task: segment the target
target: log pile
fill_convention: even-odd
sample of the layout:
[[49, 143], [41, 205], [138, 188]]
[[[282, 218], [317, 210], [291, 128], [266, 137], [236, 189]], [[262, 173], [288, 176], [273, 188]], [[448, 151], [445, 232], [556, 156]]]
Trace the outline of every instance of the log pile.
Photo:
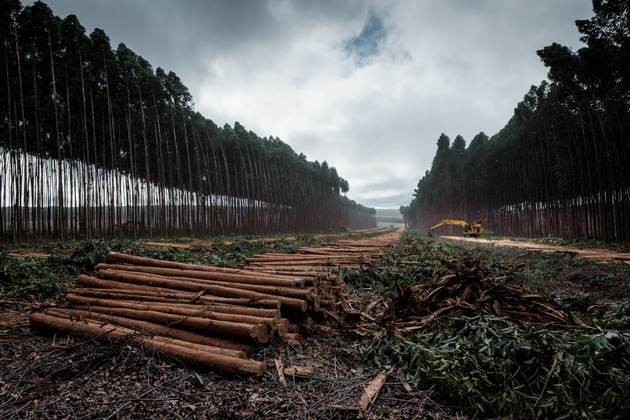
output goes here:
[[340, 240], [334, 243], [325, 244], [321, 247], [301, 247], [296, 254], [277, 254], [269, 253], [261, 255], [256, 255], [247, 259], [248, 269], [260, 272], [283, 274], [293, 274], [308, 275], [313, 272], [332, 271], [343, 269], [359, 269], [361, 265], [370, 264], [383, 258], [387, 253], [399, 240], [401, 235], [400, 230], [375, 237], [356, 240]]
[[[186, 264], [110, 252], [107, 264], [98, 264], [94, 276], [80, 275], [77, 279], [78, 287], [68, 291], [64, 307], [47, 309], [42, 313], [32, 314], [30, 321], [34, 328], [47, 332], [62, 333], [110, 342], [132, 342], [149, 351], [165, 354], [188, 364], [238, 376], [260, 376], [265, 370], [265, 363], [249, 359], [254, 345], [261, 345], [277, 339], [292, 344], [299, 344], [301, 339], [296, 322], [309, 314], [320, 314], [337, 318], [356, 313], [347, 299], [347, 288], [334, 273], [320, 270], [361, 264], [383, 255], [382, 247], [399, 240], [399, 234], [365, 241], [346, 241], [335, 246], [329, 245], [323, 255], [315, 249], [305, 249], [294, 255], [272, 254], [265, 263], [262, 256], [254, 257], [246, 268], [224, 268]], [[334, 266], [322, 264], [322, 258], [335, 261]], [[336, 256], [332, 249], [340, 249]]]
[[358, 317], [361, 313], [353, 307], [353, 301], [347, 294], [348, 290], [347, 286], [341, 282], [339, 276], [333, 273], [346, 269], [358, 269], [363, 265], [371, 265], [379, 261], [397, 244], [403, 232], [399, 230], [374, 237], [355, 240], [340, 240], [334, 243], [327, 243], [320, 247], [305, 247], [299, 248], [296, 254], [280, 254], [270, 253], [259, 255], [255, 255], [247, 259], [247, 270], [262, 274], [269, 274], [298, 276], [306, 281], [308, 285], [312, 284], [314, 289], [312, 307], [314, 312], [328, 318], [332, 318], [341, 324], [344, 317]]
[[579, 320], [556, 304], [540, 295], [532, 293], [522, 288], [507, 284], [501, 279], [492, 278], [488, 270], [483, 267], [478, 260], [441, 261], [450, 270], [449, 274], [439, 276], [436, 269], [431, 280], [425, 283], [405, 288], [397, 288], [397, 295], [381, 315], [381, 322], [402, 333], [423, 329], [435, 322], [447, 323], [462, 316], [480, 313], [490, 314], [533, 325], [540, 324], [562, 326], [581, 324]]

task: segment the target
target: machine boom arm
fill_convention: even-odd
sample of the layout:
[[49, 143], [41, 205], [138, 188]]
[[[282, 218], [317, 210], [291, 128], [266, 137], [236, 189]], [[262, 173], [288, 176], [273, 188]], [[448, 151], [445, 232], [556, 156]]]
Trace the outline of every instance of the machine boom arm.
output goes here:
[[462, 220], [442, 220], [441, 222], [435, 225], [430, 228], [432, 230], [441, 226], [446, 225], [458, 225], [464, 227], [470, 224]]
[[463, 236], [477, 237], [485, 233], [485, 229], [481, 223], [481, 221], [475, 221], [472, 225], [465, 221], [461, 220], [447, 220], [445, 219], [430, 228], [430, 231], [442, 226], [447, 225], [455, 225], [462, 226], [464, 229]]

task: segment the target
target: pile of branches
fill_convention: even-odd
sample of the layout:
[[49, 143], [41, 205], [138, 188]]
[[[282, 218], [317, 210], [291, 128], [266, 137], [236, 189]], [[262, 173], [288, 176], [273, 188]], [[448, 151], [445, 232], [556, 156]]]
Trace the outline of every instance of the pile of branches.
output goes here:
[[532, 293], [522, 288], [507, 284], [504, 278], [494, 278], [488, 269], [483, 266], [479, 260], [463, 259], [459, 260], [442, 260], [441, 264], [449, 273], [445, 275], [437, 274], [444, 271], [436, 267], [430, 280], [425, 283], [405, 288], [396, 287], [397, 293], [388, 307], [382, 314], [381, 321], [402, 333], [423, 329], [438, 321], [446, 326], [455, 319], [465, 316], [473, 316], [477, 314], [489, 314], [532, 325], [558, 326], [583, 325], [578, 319], [555, 303], [537, 294]]

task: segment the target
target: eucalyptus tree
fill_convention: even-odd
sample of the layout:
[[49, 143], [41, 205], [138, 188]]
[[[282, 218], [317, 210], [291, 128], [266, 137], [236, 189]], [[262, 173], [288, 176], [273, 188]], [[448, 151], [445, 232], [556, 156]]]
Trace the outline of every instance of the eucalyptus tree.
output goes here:
[[3, 179], [2, 202], [11, 204], [0, 216], [0, 234], [10, 233], [14, 241], [28, 234], [65, 236], [79, 234], [90, 237], [155, 234], [259, 232], [296, 230], [309, 231], [334, 226], [336, 220], [352, 220], [357, 225], [373, 223], [369, 211], [341, 197], [350, 187], [329, 165], [310, 162], [277, 137], [261, 138], [238, 123], [220, 128], [194, 110], [192, 96], [176, 74], [159, 68], [154, 71], [150, 63], [121, 43], [114, 51], [104, 30], [96, 29], [88, 36], [75, 15], [60, 19], [41, 1], [22, 9], [19, 0], [7, 0], [0, 5], [0, 34], [2, 71], [0, 117]]

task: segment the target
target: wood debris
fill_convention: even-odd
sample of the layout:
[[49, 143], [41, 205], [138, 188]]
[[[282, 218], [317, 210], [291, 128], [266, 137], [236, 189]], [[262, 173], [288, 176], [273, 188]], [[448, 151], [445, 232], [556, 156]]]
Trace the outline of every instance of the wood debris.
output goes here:
[[369, 405], [375, 401], [382, 387], [386, 381], [387, 377], [387, 372], [382, 372], [374, 378], [366, 388], [358, 404], [358, 408], [362, 411], [366, 411]]
[[387, 379], [388, 374], [391, 374], [395, 368], [390, 368], [389, 370], [378, 374], [364, 389], [364, 391], [356, 405], [350, 406], [335, 404], [329, 404], [328, 406], [335, 409], [342, 410], [366, 412], [370, 404], [374, 403]]
[[580, 321], [555, 303], [517, 286], [510, 285], [501, 279], [492, 278], [478, 260], [465, 260], [442, 261], [442, 264], [450, 270], [450, 274], [439, 276], [436, 269], [430, 281], [407, 288], [397, 288], [397, 295], [381, 316], [381, 322], [388, 324], [403, 333], [425, 328], [432, 323], [451, 320], [467, 314], [486, 313], [530, 324], [539, 324], [574, 325]]
[[309, 364], [311, 365], [301, 365], [303, 366], [293, 365], [284, 367], [283, 371], [284, 375], [293, 377], [297, 377], [306, 378], [311, 376], [315, 372], [315, 368], [322, 365]]
[[278, 373], [279, 379], [282, 385], [286, 388], [287, 384], [284, 372], [284, 366], [282, 361], [281, 358], [277, 357], [274, 361]]

